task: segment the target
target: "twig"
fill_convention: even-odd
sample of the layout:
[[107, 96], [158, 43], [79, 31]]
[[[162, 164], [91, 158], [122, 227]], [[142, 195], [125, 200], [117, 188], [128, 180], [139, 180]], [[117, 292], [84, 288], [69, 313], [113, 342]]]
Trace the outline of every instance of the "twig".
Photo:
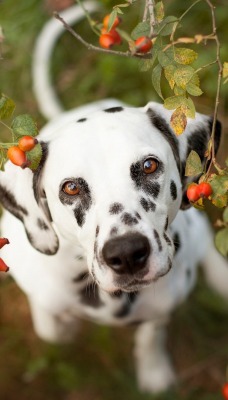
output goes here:
[[112, 49], [106, 49], [93, 45], [86, 41], [76, 32], [72, 29], [60, 15], [56, 12], [53, 13], [53, 14], [55, 18], [61, 22], [64, 26], [67, 31], [68, 31], [80, 42], [89, 50], [93, 50], [99, 52], [125, 57], [139, 58], [142, 59], [149, 59], [152, 57], [151, 54], [145, 54], [133, 53], [129, 51], [124, 52], [120, 51], [110, 50]]
[[155, 22], [157, 21], [155, 21], [154, 4], [154, 0], [148, 0], [148, 8], [150, 19], [150, 36], [153, 36]]
[[221, 169], [217, 166], [217, 163], [215, 157], [215, 147], [214, 143], [215, 139], [215, 130], [218, 111], [219, 102], [221, 85], [222, 75], [223, 68], [222, 65], [220, 57], [220, 42], [217, 33], [216, 20], [215, 16], [214, 7], [210, 0], [203, 0], [207, 3], [211, 10], [212, 25], [213, 31], [214, 39], [216, 43], [216, 61], [218, 65], [217, 89], [216, 94], [214, 111], [214, 115], [212, 127], [211, 138], [211, 142], [212, 144], [210, 153], [208, 157], [208, 162], [210, 159], [210, 163], [206, 174], [206, 179], [209, 175], [213, 164], [217, 169]]

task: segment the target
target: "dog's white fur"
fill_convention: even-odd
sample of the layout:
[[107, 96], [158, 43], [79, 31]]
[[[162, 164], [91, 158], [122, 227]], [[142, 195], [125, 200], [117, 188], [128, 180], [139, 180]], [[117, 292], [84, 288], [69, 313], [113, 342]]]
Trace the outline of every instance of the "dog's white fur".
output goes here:
[[[72, 340], [77, 330], [78, 318], [87, 318], [99, 323], [117, 325], [142, 322], [136, 333], [135, 342], [135, 352], [138, 382], [142, 390], [156, 392], [168, 388], [175, 380], [175, 374], [164, 345], [164, 328], [173, 309], [186, 298], [195, 283], [198, 263], [202, 263], [209, 282], [224, 297], [228, 298], [228, 271], [226, 261], [214, 248], [212, 232], [205, 217], [194, 209], [178, 212], [182, 198], [182, 183], [173, 151], [168, 140], [150, 120], [147, 110], [153, 110], [160, 119], [169, 122], [170, 112], [154, 102], [142, 108], [127, 107], [115, 100], [104, 100], [60, 115], [40, 131], [39, 140], [48, 143], [48, 154], [36, 182], [30, 169], [23, 170], [8, 162], [4, 172], [0, 172], [0, 186], [7, 191], [2, 194], [2, 203], [13, 213], [17, 213], [17, 218], [8, 211], [4, 212], [1, 225], [2, 235], [9, 238], [11, 244], [2, 248], [2, 256], [11, 268], [11, 273], [29, 299], [35, 329], [38, 335], [45, 340], [62, 342]], [[105, 244], [114, 237], [127, 237], [134, 232], [146, 237], [152, 249], [148, 258], [143, 275], [128, 273], [123, 280], [107, 264], [102, 255]], [[46, 27], [36, 52], [35, 73], [37, 80], [36, 90], [47, 116], [56, 116], [60, 109], [53, 94], [49, 95], [50, 89], [45, 70], [46, 60], [37, 67], [37, 61], [43, 52], [43, 42], [49, 40], [51, 44], [47, 53], [48, 58], [56, 37]], [[154, 156], [160, 162], [160, 172], [156, 179], [161, 192], [157, 195], [146, 192], [145, 186], [138, 188], [131, 170], [132, 165], [149, 157]], [[75, 209], [83, 208], [88, 199], [88, 188], [80, 188], [86, 192], [83, 198], [68, 199], [61, 189], [64, 180], [75, 179], [82, 178], [88, 184], [90, 201], [84, 210], [82, 225], [75, 218]], [[208, 130], [208, 117], [198, 114], [195, 120], [189, 120], [186, 132], [178, 139], [180, 160], [183, 164], [189, 149], [189, 139], [197, 129]], [[117, 213], [110, 213], [110, 206], [119, 202], [125, 209]], [[157, 208], [153, 211], [142, 205], [142, 196], [148, 203], [152, 200]], [[172, 239], [178, 234], [181, 246], [174, 256], [174, 246]], [[108, 107], [121, 107], [125, 110], [112, 113], [102, 111]], [[134, 225], [123, 221], [124, 212], [133, 217]], [[176, 194], [172, 195], [170, 188], [170, 181], [175, 182]], [[47, 102], [43, 98], [45, 92], [48, 98], [49, 111], [46, 111]], [[91, 273], [84, 279], [79, 277], [86, 271]], [[73, 9], [77, 18], [79, 9], [76, 5]], [[127, 292], [138, 291], [136, 298]], [[111, 234], [112, 227], [119, 231], [115, 235]], [[87, 118], [84, 122], [76, 122], [82, 118]], [[155, 180], [151, 174], [150, 183]], [[172, 261], [171, 271], [168, 260]], [[13, 197], [17, 204], [11, 202]], [[122, 294], [114, 295], [121, 290]], [[91, 10], [96, 7], [92, 3]], [[93, 293], [93, 284], [96, 289]]]

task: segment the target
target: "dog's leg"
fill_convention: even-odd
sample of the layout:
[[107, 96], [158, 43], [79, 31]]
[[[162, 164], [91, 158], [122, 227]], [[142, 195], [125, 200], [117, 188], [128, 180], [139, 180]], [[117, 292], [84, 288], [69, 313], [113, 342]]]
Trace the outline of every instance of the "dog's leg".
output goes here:
[[136, 332], [135, 341], [135, 352], [137, 375], [139, 387], [141, 390], [153, 393], [159, 392], [165, 390], [170, 386], [175, 383], [175, 373], [165, 347], [165, 328], [162, 324], [158, 326], [151, 322], [148, 322], [141, 325]]
[[49, 342], [56, 343], [68, 343], [73, 341], [75, 337], [76, 333], [78, 329], [78, 322], [77, 318], [66, 315], [56, 315], [52, 314], [31, 298], [29, 300], [31, 310], [34, 329], [38, 336], [42, 339]]

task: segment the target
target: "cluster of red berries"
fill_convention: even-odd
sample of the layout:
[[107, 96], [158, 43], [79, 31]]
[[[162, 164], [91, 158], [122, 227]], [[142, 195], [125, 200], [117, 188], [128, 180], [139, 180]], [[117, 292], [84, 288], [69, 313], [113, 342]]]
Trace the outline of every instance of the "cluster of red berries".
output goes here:
[[[0, 272], [7, 272], [9, 269], [9, 267], [7, 266], [2, 258], [0, 258]], [[9, 240], [6, 238], [0, 238], [0, 250], [4, 245], [9, 244]]]
[[26, 152], [28, 152], [32, 150], [38, 142], [37, 139], [31, 136], [24, 136], [19, 139], [18, 144], [10, 147], [7, 152], [7, 156], [10, 161], [14, 164], [21, 167], [21, 168], [25, 168], [29, 166], [30, 165], [30, 161], [28, 160], [26, 156]]
[[[101, 34], [99, 38], [99, 42], [100, 46], [106, 49], [110, 49], [113, 45], [119, 45], [122, 43], [122, 39], [119, 33], [115, 28], [120, 24], [121, 20], [118, 16], [116, 17], [112, 26], [111, 30], [108, 31], [108, 27], [110, 18], [110, 15], [106, 15], [104, 19], [103, 20], [103, 26], [101, 30]], [[138, 53], [145, 53], [149, 52], [152, 47], [152, 42], [150, 38], [146, 36], [142, 36], [138, 38], [134, 41], [135, 47], [135, 52]]]
[[187, 199], [188, 197], [189, 201], [194, 202], [198, 201], [201, 198], [208, 198], [212, 193], [212, 188], [209, 182], [203, 182], [199, 184], [193, 183], [188, 186], [187, 193]]

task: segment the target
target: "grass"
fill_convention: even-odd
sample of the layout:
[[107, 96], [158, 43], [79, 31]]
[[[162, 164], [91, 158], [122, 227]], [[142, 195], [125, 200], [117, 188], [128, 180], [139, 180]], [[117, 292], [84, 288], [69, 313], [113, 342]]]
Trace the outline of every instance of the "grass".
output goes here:
[[[58, 346], [46, 344], [38, 339], [33, 332], [29, 310], [25, 296], [10, 278], [1, 282], [0, 305], [0, 399], [5, 400], [106, 400], [126, 399], [131, 400], [222, 400], [221, 387], [225, 378], [225, 372], [228, 361], [227, 329], [228, 325], [228, 307], [223, 301], [208, 289], [201, 276], [199, 282], [190, 299], [176, 311], [169, 326], [168, 346], [180, 377], [177, 387], [159, 396], [155, 396], [139, 393], [135, 380], [132, 352], [134, 328], [120, 329], [93, 325], [88, 322], [82, 322], [81, 331], [75, 344], [67, 346]], [[114, 96], [136, 105], [142, 105], [149, 100], [157, 100], [150, 83], [150, 75], [138, 72], [138, 62], [90, 53], [74, 41], [68, 34], [64, 34], [54, 52], [52, 70], [57, 91], [64, 105], [68, 108], [101, 98]], [[31, 73], [32, 51], [37, 34], [49, 16], [40, 0], [31, 0], [27, 2], [9, 0], [0, 4], [0, 24], [4, 29], [6, 40], [3, 46], [4, 58], [1, 62], [1, 90], [13, 98], [17, 106], [16, 113], [31, 113], [37, 120], [40, 127], [44, 121], [38, 110], [32, 91]], [[204, 80], [207, 95], [198, 99], [199, 111], [212, 110], [215, 82], [210, 72]], [[222, 35], [227, 34], [226, 14], [218, 7], [219, 25]], [[228, 122], [226, 112], [227, 105], [224, 94], [221, 104], [220, 112], [224, 127]], [[202, 13], [195, 13], [192, 17], [192, 21], [206, 27], [206, 16]], [[179, 12], [184, 3], [179, 0], [170, 5], [172, 13]], [[228, 139], [224, 139], [219, 159], [224, 160], [224, 149]], [[82, 23], [79, 28], [83, 34], [88, 35], [88, 27]], [[6, 138], [8, 131], [1, 129], [0, 136]], [[213, 208], [209, 213], [214, 219], [217, 214]], [[131, 17], [134, 24], [136, 13]], [[225, 57], [224, 45], [222, 51]]]

